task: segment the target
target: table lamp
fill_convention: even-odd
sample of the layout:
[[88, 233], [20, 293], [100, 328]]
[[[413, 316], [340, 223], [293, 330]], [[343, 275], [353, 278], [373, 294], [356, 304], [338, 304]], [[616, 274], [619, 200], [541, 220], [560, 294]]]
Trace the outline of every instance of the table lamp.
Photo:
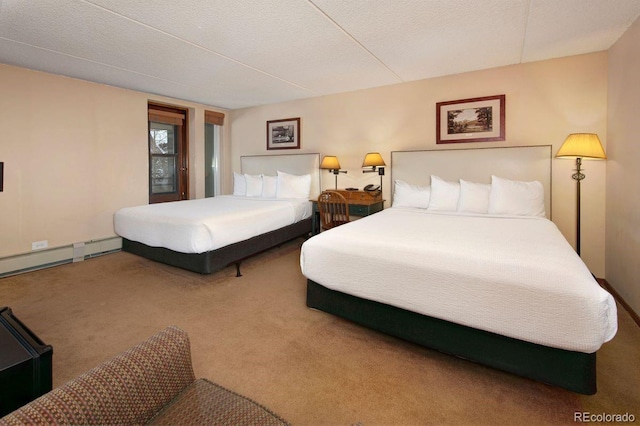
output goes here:
[[337, 178], [339, 173], [347, 173], [347, 171], [340, 170], [340, 164], [336, 156], [325, 156], [321, 162], [320, 169], [324, 169], [328, 170], [335, 175], [335, 188], [337, 191]]
[[386, 165], [381, 155], [377, 152], [366, 153], [362, 166], [363, 168], [368, 167], [371, 168], [367, 170], [363, 170], [363, 173], [371, 173], [377, 171], [380, 177], [380, 191], [382, 191], [382, 177], [385, 173], [384, 172], [384, 167]]

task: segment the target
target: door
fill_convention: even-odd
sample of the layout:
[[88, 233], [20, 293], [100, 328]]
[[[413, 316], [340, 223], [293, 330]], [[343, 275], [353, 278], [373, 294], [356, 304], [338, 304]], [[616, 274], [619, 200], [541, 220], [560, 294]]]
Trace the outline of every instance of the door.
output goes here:
[[176, 108], [149, 104], [149, 203], [155, 203], [188, 199], [188, 181], [186, 123], [186, 111]]

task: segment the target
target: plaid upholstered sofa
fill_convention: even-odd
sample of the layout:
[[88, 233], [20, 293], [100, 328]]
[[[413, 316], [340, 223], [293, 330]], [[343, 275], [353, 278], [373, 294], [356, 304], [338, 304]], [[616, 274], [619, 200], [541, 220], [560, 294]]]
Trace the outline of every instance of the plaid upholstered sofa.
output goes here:
[[249, 399], [219, 386], [205, 379], [195, 379], [191, 358], [189, 337], [185, 331], [172, 326], [99, 366], [55, 389], [1, 419], [0, 425], [68, 424], [79, 425], [131, 425], [154, 424], [179, 425], [285, 425], [288, 423], [266, 408]]

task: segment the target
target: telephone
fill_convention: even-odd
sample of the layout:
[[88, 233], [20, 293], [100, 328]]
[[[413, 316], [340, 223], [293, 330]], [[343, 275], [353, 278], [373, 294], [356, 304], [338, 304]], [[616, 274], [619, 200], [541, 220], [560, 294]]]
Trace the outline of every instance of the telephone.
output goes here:
[[380, 190], [380, 186], [379, 185], [369, 184], [363, 188], [365, 192], [366, 191], [371, 192], [378, 191]]

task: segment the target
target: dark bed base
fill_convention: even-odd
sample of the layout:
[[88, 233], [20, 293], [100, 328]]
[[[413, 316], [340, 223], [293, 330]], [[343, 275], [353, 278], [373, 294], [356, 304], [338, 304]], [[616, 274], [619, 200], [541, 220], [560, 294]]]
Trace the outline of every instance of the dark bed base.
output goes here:
[[[239, 264], [239, 262], [249, 257], [298, 237], [310, 235], [311, 229], [311, 217], [294, 224], [236, 243], [212, 251], [196, 254], [182, 253], [160, 247], [153, 247], [123, 238], [123, 250], [152, 260], [203, 274], [209, 274], [234, 263]], [[238, 264], [238, 276], [240, 275]]]
[[377, 302], [363, 299], [329, 289], [311, 280], [307, 280], [307, 306], [336, 315], [381, 332], [430, 348], [483, 364], [492, 367], [579, 393], [590, 395], [596, 393], [596, 353], [588, 354], [543, 346], [426, 316]]

